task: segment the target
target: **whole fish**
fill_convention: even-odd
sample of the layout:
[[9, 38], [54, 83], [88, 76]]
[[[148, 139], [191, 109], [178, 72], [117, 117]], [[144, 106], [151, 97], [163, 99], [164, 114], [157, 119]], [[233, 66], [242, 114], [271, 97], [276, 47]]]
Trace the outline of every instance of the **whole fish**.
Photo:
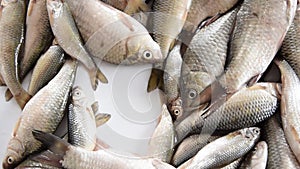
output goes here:
[[282, 44], [281, 51], [281, 53], [282, 55], [291, 66], [294, 70], [298, 77], [300, 78], [300, 66], [299, 62], [300, 56], [300, 44], [299, 40], [300, 36], [300, 6], [298, 3], [296, 14], [294, 20], [289, 29]]
[[18, 75], [16, 71], [16, 61], [19, 54], [20, 49], [22, 41], [23, 41], [25, 13], [25, 7], [24, 0], [7, 0], [1, 1], [0, 12], [1, 10], [0, 17], [0, 35], [1, 39], [0, 48], [0, 71], [3, 79], [5, 83], [10, 90], [12, 94], [15, 98], [19, 106], [20, 106], [22, 110], [27, 102], [31, 97], [22, 87], [18, 79]]
[[214, 141], [210, 143], [204, 147], [192, 158], [177, 168], [180, 169], [195, 169], [214, 168], [218, 167], [223, 166], [230, 163], [243, 156], [250, 151], [258, 140], [260, 136], [260, 129], [256, 127], [252, 127], [250, 128], [246, 128], [233, 132]]
[[300, 118], [300, 94], [299, 96], [300, 88], [300, 83], [299, 79], [294, 71], [291, 67], [287, 62], [283, 60], [283, 61], [276, 60], [275, 62], [278, 66], [281, 72], [282, 90], [282, 94], [280, 106], [281, 108], [281, 116], [283, 128], [287, 141], [298, 161], [299, 163], [300, 161], [300, 123], [298, 119]]
[[187, 17], [186, 22], [183, 29], [186, 31], [191, 32], [195, 32], [198, 27], [203, 20], [209, 17], [212, 17], [218, 14], [220, 14], [224, 13], [234, 6], [239, 0], [192, 0], [192, 3], [189, 11]]
[[205, 134], [198, 134], [192, 135], [182, 141], [179, 145], [174, 154], [172, 158], [171, 164], [178, 167], [180, 165], [184, 162], [196, 155], [199, 150], [200, 150], [209, 143], [220, 137], [218, 136], [214, 136], [209, 134], [203, 133]]
[[128, 15], [98, 0], [88, 0], [84, 1], [78, 0], [64, 0], [69, 6], [78, 29], [82, 37], [88, 51], [91, 55], [99, 58], [104, 61], [115, 64], [121, 64], [151, 63], [162, 62], [163, 59], [161, 53], [159, 46], [151, 37], [145, 27], [143, 26], [137, 21]]
[[240, 167], [240, 169], [265, 169], [267, 165], [268, 153], [268, 147], [266, 142], [264, 141], [260, 141], [262, 142], [257, 143], [254, 150], [248, 154], [246, 158], [244, 160]]
[[[96, 111], [93, 107], [98, 103], [96, 102], [92, 104], [94, 105], [89, 105], [89, 99], [87, 95], [86, 95], [81, 87], [78, 86], [73, 88], [72, 93], [72, 98], [71, 103], [69, 107], [68, 126], [69, 130], [68, 131], [68, 138], [70, 143], [75, 146], [78, 146], [87, 150], [94, 150], [94, 149], [96, 145], [96, 129], [97, 127], [95, 115]], [[110, 115], [106, 114], [104, 116], [103, 114], [101, 119], [102, 123], [107, 121], [110, 117]]]
[[21, 81], [24, 79], [27, 74], [33, 67], [42, 53], [44, 51], [50, 46], [54, 37], [50, 26], [48, 12], [47, 14], [46, 0], [30, 0], [27, 12], [26, 23], [25, 45], [24, 54], [22, 58], [21, 56], [20, 67], [19, 65], [20, 70], [19, 77]]
[[132, 15], [139, 12], [146, 12], [150, 11], [150, 6], [147, 4], [146, 4], [145, 0], [101, 0], [104, 2], [124, 12], [129, 15]]
[[[231, 40], [230, 49], [230, 54], [231, 60], [225, 71], [218, 80], [211, 84], [203, 91], [202, 91], [200, 96], [195, 99], [194, 106], [210, 101], [212, 94], [216, 91], [224, 91], [214, 94], [216, 98], [230, 97], [234, 93], [246, 85], [251, 86], [260, 78], [261, 74], [265, 71], [279, 49], [288, 29], [292, 22], [294, 17], [297, 5], [297, 0], [276, 0], [272, 1], [266, 0], [244, 0], [237, 14], [236, 24], [234, 30]], [[218, 99], [215, 103], [218, 105]]]
[[[153, 4], [153, 18], [152, 22], [153, 26], [153, 36], [155, 40], [159, 45], [164, 59], [168, 57], [169, 50], [173, 47], [171, 46], [181, 31], [185, 22], [187, 15], [187, 13], [191, 5], [192, 0], [176, 0], [178, 1], [170, 0], [155, 0]], [[151, 73], [148, 85], [147, 91], [149, 92], [155, 89], [160, 86], [163, 82], [163, 63], [158, 63], [153, 65], [153, 69]]]
[[153, 158], [142, 159], [138, 157], [134, 158], [130, 157], [118, 156], [105, 150], [92, 151], [88, 151], [79, 147], [75, 147], [57, 137], [52, 134], [39, 131], [33, 131], [33, 135], [47, 147], [52, 151], [57, 154], [64, 155], [61, 161], [64, 168], [71, 169], [83, 169], [94, 168], [117, 169], [139, 169], [143, 168], [152, 169], [175, 169], [174, 167], [157, 159]]
[[262, 129], [263, 129], [263, 133], [262, 135], [268, 145], [268, 154], [267, 167], [268, 169], [287, 168], [300, 168], [295, 156], [287, 143], [283, 130], [275, 116], [273, 116], [265, 122]]
[[166, 59], [165, 68], [163, 77], [164, 81], [164, 92], [166, 95], [167, 99], [167, 103], [168, 109], [173, 117], [175, 117], [175, 118], [181, 114], [183, 110], [182, 109], [179, 87], [179, 81], [181, 74], [182, 56], [181, 58], [180, 49], [181, 45], [177, 44], [171, 51]]
[[67, 60], [63, 67], [56, 76], [29, 101], [24, 108], [21, 116], [16, 124], [12, 137], [9, 142], [7, 148], [6, 154], [3, 163], [3, 168], [6, 169], [13, 168], [22, 161], [25, 157], [39, 149], [42, 145], [39, 141], [35, 140], [30, 130], [37, 129], [42, 130], [48, 132], [54, 132], [61, 121], [64, 115], [64, 110], [66, 106], [69, 93], [73, 84], [76, 70], [77, 66], [77, 62], [72, 60]]
[[182, 66], [182, 82], [181, 86], [182, 90], [183, 106], [185, 111], [181, 118], [178, 118], [178, 122], [182, 120], [190, 114], [189, 109], [191, 109], [191, 104], [198, 96], [204, 88], [208, 86], [212, 82], [220, 75], [224, 72], [224, 69], [227, 53], [228, 44], [230, 40], [230, 36], [232, 32], [234, 23], [238, 9], [238, 8], [231, 11], [214, 22], [207, 26], [199, 30], [192, 39], [183, 58], [184, 62], [184, 66]]
[[160, 120], [149, 142], [149, 156], [160, 159], [161, 161], [169, 163], [173, 155], [174, 144], [175, 140], [175, 132], [172, 120], [172, 118], [168, 110], [166, 105], [164, 104], [162, 107], [162, 111], [161, 115]]
[[259, 83], [249, 88], [245, 88], [236, 93], [220, 107], [213, 112], [207, 111], [197, 111], [193, 113], [181, 122], [175, 127], [177, 134], [177, 140], [180, 142], [185, 136], [194, 131], [202, 130], [202, 132], [211, 132], [215, 130], [228, 130], [239, 129], [245, 127], [249, 127], [263, 121], [273, 115], [277, 107], [278, 100], [281, 91], [280, 84], [274, 83]]
[[71, 13], [66, 3], [64, 3], [60, 0], [47, 0], [47, 7], [50, 20], [51, 27], [58, 43], [64, 50], [67, 53], [72, 57], [80, 61], [85, 67], [88, 71], [90, 77], [90, 81], [94, 90], [96, 90], [98, 83], [98, 78], [102, 83], [107, 83], [107, 79], [97, 66], [92, 58], [86, 50], [81, 40], [80, 35], [77, 29]]
[[41, 56], [37, 62], [33, 70], [30, 83], [28, 89], [28, 93], [33, 96], [52, 79], [58, 72], [62, 66], [65, 61], [65, 57], [63, 49], [59, 46], [57, 45], [53, 45], [48, 49], [46, 53]]

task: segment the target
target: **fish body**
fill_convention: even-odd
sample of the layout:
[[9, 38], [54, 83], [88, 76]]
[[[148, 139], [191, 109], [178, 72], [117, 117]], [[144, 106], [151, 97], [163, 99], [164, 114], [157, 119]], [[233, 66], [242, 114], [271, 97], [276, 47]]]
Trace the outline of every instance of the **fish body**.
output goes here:
[[262, 142], [257, 143], [253, 151], [248, 154], [243, 163], [242, 163], [240, 168], [243, 169], [265, 169], [267, 165], [268, 153], [268, 147], [266, 142], [264, 141], [260, 141]]
[[3, 161], [3, 168], [5, 169], [12, 168], [23, 160], [27, 156], [33, 152], [41, 148], [41, 143], [34, 138], [30, 130], [37, 129], [52, 133], [55, 131], [58, 125], [61, 121], [64, 115], [64, 111], [66, 106], [69, 93], [74, 82], [75, 74], [77, 66], [77, 62], [72, 60], [67, 60], [63, 67], [55, 77], [32, 98], [25, 106], [21, 116], [18, 121], [13, 132], [13, 135], [8, 144], [7, 151], [5, 157]]
[[24, 79], [28, 72], [32, 69], [44, 50], [45, 51], [50, 46], [54, 37], [50, 26], [48, 12], [47, 14], [46, 0], [30, 0], [27, 12], [26, 23], [25, 46], [24, 50], [24, 54], [20, 61], [20, 67], [19, 65], [20, 71], [19, 76], [21, 81]]
[[152, 157], [160, 159], [161, 161], [169, 163], [173, 155], [174, 144], [175, 140], [175, 132], [173, 124], [172, 118], [168, 110], [166, 105], [164, 104], [162, 107], [162, 111], [159, 123], [158, 124], [149, 142], [149, 155]]
[[282, 94], [280, 106], [281, 108], [281, 116], [283, 128], [287, 141], [298, 161], [299, 163], [300, 161], [300, 123], [298, 119], [300, 118], [300, 94], [299, 96], [300, 88], [300, 82], [298, 77], [294, 71], [291, 67], [287, 62], [283, 60], [284, 61], [277, 61], [275, 62], [278, 66], [281, 72], [282, 88]]
[[243, 159], [243, 158], [244, 157], [240, 158], [223, 167], [218, 168], [220, 169], [238, 169]]
[[209, 17], [212, 17], [218, 14], [224, 13], [234, 6], [238, 1], [239, 0], [192, 0], [192, 3], [189, 11], [187, 17], [186, 22], [183, 29], [186, 31], [191, 32], [195, 32], [200, 24], [203, 20]]
[[28, 89], [28, 93], [33, 96], [52, 79], [59, 71], [65, 61], [65, 57], [63, 49], [59, 46], [58, 45], [54, 45], [49, 48], [46, 53], [41, 56], [34, 67], [30, 83]]
[[61, 162], [64, 168], [71, 169], [83, 169], [94, 168], [117, 169], [142, 169], [140, 168], [155, 169], [159, 168], [162, 169], [175, 169], [174, 167], [157, 159], [153, 158], [147, 158], [145, 159], [137, 157], [129, 157], [119, 156], [106, 150], [90, 151], [83, 149], [79, 147], [75, 147], [55, 136], [51, 134], [35, 130], [33, 133], [36, 139], [40, 140], [42, 143], [52, 151], [57, 154], [63, 155]]
[[127, 65], [132, 64], [152, 63], [161, 62], [163, 60], [159, 46], [151, 37], [145, 27], [143, 26], [137, 21], [128, 15], [98, 0], [88, 0], [84, 1], [78, 0], [65, 0], [71, 11], [76, 24], [85, 44], [85, 46], [90, 54], [104, 61], [114, 64], [123, 64]]
[[222, 166], [230, 163], [237, 159], [242, 157], [253, 148], [255, 144], [258, 140], [260, 136], [260, 129], [256, 127], [252, 127], [250, 128], [246, 128], [233, 132], [214, 141], [210, 143], [204, 147], [192, 158], [177, 168], [180, 169], [186, 169], [213, 168]]
[[175, 129], [177, 133], [177, 137], [178, 141], [182, 140], [184, 137], [193, 131], [211, 132], [215, 130], [228, 130], [239, 129], [245, 127], [249, 127], [263, 121], [268, 118], [274, 114], [278, 104], [278, 99], [280, 96], [280, 85], [276, 83], [259, 83], [249, 88], [245, 88], [236, 93], [228, 100], [217, 109], [216, 111], [210, 112], [197, 111], [193, 113], [177, 125]]
[[222, 98], [227, 95], [229, 96], [239, 90], [246, 85], [250, 86], [259, 80], [260, 76], [268, 67], [280, 47], [285, 36], [293, 20], [297, 5], [297, 0], [277, 0], [273, 1], [263, 0], [265, 1], [257, 0], [244, 0], [238, 13], [235, 26], [231, 40], [229, 56], [231, 60], [224, 73], [216, 81], [206, 88], [196, 100], [197, 104], [194, 105], [205, 103], [211, 100], [211, 94], [215, 91], [225, 91], [220, 93], [215, 97]]
[[295, 156], [289, 146], [287, 142], [285, 137], [284, 132], [280, 124], [276, 118], [276, 116], [273, 116], [265, 122], [262, 129], [263, 129], [262, 135], [268, 145], [268, 154], [267, 167], [268, 169], [285, 168], [295, 168], [299, 169], [300, 167]]
[[196, 134], [188, 137], [181, 142], [175, 152], [172, 158], [172, 162], [171, 160], [172, 165], [177, 166], [178, 166], [189, 159], [196, 155], [198, 152], [200, 150], [209, 143], [220, 137], [218, 136], [213, 136], [209, 134]]
[[238, 9], [235, 9], [230, 12], [209, 25], [197, 31], [195, 35], [192, 39], [183, 58], [184, 64], [182, 67], [182, 82], [181, 86], [182, 90], [183, 105], [185, 112], [178, 120], [179, 121], [185, 118], [189, 114], [188, 109], [191, 108], [191, 104], [195, 98], [197, 98], [204, 88], [208, 86], [211, 83], [220, 75], [224, 72], [224, 68], [227, 55], [228, 45], [233, 28], [234, 23]]
[[182, 58], [180, 52], [180, 44], [177, 44], [172, 50], [169, 54], [165, 62], [165, 71], [163, 76], [164, 82], [164, 93], [166, 94], [167, 100], [167, 105], [172, 117], [175, 117], [180, 116], [183, 110], [182, 109], [179, 87], [181, 87], [179, 85], [181, 73]]
[[97, 66], [92, 58], [86, 50], [81, 40], [80, 35], [77, 29], [71, 13], [66, 3], [59, 0], [47, 0], [47, 7], [50, 20], [51, 27], [58, 43], [64, 50], [67, 53], [74, 58], [75, 58], [81, 62], [89, 72], [90, 79], [93, 89], [96, 90], [98, 83], [98, 78], [102, 83], [107, 83], [107, 79]]
[[294, 70], [299, 78], [300, 78], [300, 66], [299, 62], [300, 58], [300, 44], [299, 40], [300, 36], [300, 6], [298, 3], [296, 14], [294, 20], [289, 29], [286, 35], [281, 48], [281, 53], [282, 55], [291, 66]]
[[6, 85], [10, 90], [12, 94], [15, 98], [19, 106], [20, 106], [22, 110], [27, 102], [31, 97], [22, 87], [20, 81], [18, 80], [18, 76], [17, 72], [16, 63], [15, 63], [20, 51], [21, 44], [23, 40], [24, 29], [25, 11], [25, 5], [23, 0], [10, 0], [8, 1], [2, 1], [0, 9], [1, 13], [0, 14], [0, 35], [1, 39], [0, 48], [0, 71], [3, 79]]

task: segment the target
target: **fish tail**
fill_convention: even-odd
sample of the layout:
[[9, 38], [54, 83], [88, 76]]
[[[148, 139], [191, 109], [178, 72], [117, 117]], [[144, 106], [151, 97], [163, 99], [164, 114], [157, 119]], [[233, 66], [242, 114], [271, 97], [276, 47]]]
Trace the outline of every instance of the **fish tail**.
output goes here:
[[32, 96], [28, 94], [24, 89], [19, 95], [16, 95], [14, 96], [17, 102], [21, 109], [23, 109], [28, 101], [30, 100]]
[[10, 90], [8, 88], [5, 92], [5, 100], [8, 101], [12, 99], [13, 97], [13, 96]]
[[98, 85], [98, 80], [100, 80], [100, 82], [104, 83], [108, 83], [108, 81], [106, 77], [100, 70], [101, 69], [96, 68], [98, 69], [96, 71], [92, 70], [94, 71], [90, 71], [90, 79], [92, 86], [93, 90], [96, 90]]
[[147, 92], [150, 92], [156, 89], [156, 88], [163, 89], [163, 71], [158, 69], [153, 68], [148, 82]]
[[54, 135], [50, 133], [46, 133], [38, 130], [33, 130], [32, 133], [35, 138], [36, 139], [40, 141], [44, 146], [54, 153], [55, 153], [59, 155], [65, 155], [66, 151], [68, 150], [70, 145], [69, 143]]

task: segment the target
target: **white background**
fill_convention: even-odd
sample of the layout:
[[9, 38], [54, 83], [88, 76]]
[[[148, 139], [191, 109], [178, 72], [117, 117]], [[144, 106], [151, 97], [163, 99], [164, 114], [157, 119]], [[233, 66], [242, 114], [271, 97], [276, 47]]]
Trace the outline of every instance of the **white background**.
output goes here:
[[[97, 89], [94, 93], [91, 87], [88, 75], [85, 69], [81, 65], [78, 69], [75, 84], [80, 86], [92, 97], [99, 102], [99, 112], [111, 114], [111, 118], [105, 125], [101, 126], [97, 129], [97, 136], [114, 149], [121, 152], [128, 152], [140, 155], [146, 155], [149, 138], [154, 130], [161, 108], [161, 106], [158, 89], [150, 93], [146, 91], [148, 80], [151, 70], [151, 65], [119, 66], [113, 65], [106, 63], [101, 63], [100, 68], [108, 78], [109, 84], [99, 84]], [[21, 111], [14, 99], [8, 102], [5, 101], [4, 94], [7, 87], [0, 87], [0, 158], [2, 163], [5, 153], [7, 144], [11, 136], [12, 130], [17, 120], [21, 113]], [[27, 89], [31, 74], [25, 80], [23, 87]]]

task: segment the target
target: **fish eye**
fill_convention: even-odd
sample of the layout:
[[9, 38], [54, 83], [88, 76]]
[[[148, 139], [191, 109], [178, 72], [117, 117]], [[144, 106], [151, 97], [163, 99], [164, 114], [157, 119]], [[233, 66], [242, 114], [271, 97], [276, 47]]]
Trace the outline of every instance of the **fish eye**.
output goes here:
[[177, 109], [174, 110], [174, 115], [179, 116], [181, 113], [181, 111]]
[[10, 157], [7, 158], [7, 163], [9, 164], [13, 164], [14, 160], [14, 158], [10, 156]]
[[195, 89], [191, 89], [188, 94], [188, 95], [190, 99], [194, 99], [197, 95], [197, 93]]
[[147, 50], [145, 52], [144, 50], [143, 57], [146, 59], [151, 59], [152, 57], [153, 56], [151, 51]]

